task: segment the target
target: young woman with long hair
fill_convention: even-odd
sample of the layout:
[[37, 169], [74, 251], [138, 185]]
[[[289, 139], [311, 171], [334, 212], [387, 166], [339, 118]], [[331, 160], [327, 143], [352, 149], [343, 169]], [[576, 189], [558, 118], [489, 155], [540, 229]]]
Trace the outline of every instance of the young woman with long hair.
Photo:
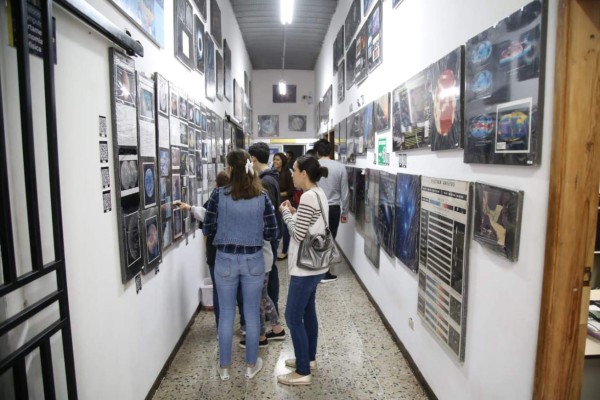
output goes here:
[[228, 154], [226, 160], [230, 178], [230, 185], [213, 190], [208, 201], [203, 230], [205, 236], [214, 235], [213, 243], [217, 249], [215, 264], [215, 279], [220, 305], [220, 313], [218, 330], [220, 358], [217, 370], [222, 380], [228, 380], [231, 365], [233, 329], [238, 284], [241, 284], [244, 302], [243, 308], [246, 321], [246, 378], [251, 379], [262, 369], [263, 361], [258, 355], [259, 335], [259, 312], [265, 269], [262, 251], [263, 240], [271, 241], [278, 237], [278, 231], [274, 208], [268, 196], [264, 191], [250, 160], [250, 156], [245, 150], [234, 150]]

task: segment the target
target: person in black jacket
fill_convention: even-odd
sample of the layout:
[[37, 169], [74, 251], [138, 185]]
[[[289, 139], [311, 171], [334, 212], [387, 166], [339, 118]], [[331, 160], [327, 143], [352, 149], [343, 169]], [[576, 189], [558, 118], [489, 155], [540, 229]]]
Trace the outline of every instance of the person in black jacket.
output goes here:
[[[273, 254], [277, 256], [279, 241], [283, 227], [283, 221], [281, 213], [278, 209], [280, 204], [282, 203], [280, 195], [279, 178], [278, 172], [269, 168], [268, 164], [270, 153], [268, 145], [263, 142], [258, 142], [251, 145], [248, 150], [252, 160], [254, 170], [258, 173], [263, 186], [267, 191], [271, 201], [275, 207], [277, 223], [280, 233], [278, 238], [271, 242]], [[278, 308], [279, 292], [279, 281], [278, 270], [276, 264], [276, 257], [273, 257], [273, 265], [269, 276], [267, 292], [274, 304], [278, 314], [279, 312]]]

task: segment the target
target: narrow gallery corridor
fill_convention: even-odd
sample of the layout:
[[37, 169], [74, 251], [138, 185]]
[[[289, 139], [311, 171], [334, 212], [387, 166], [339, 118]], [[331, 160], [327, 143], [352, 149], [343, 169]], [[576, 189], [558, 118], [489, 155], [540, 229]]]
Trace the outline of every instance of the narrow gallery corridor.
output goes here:
[[[318, 370], [313, 376], [312, 385], [291, 387], [277, 383], [277, 376], [291, 371], [283, 365], [285, 360], [294, 357], [291, 339], [286, 326], [287, 338], [282, 341], [270, 341], [268, 347], [259, 350], [265, 364], [262, 371], [251, 381], [244, 378], [244, 350], [236, 344], [244, 338], [239, 333], [239, 324], [236, 319], [233, 355], [234, 362], [230, 381], [221, 381], [215, 368], [218, 357], [214, 316], [212, 312], [200, 311], [153, 399], [225, 399], [230, 400], [247, 399], [323, 399], [332, 400], [363, 399], [427, 399], [427, 395], [413, 374], [398, 347], [348, 265], [344, 263], [338, 267], [338, 281], [319, 285], [317, 292], [317, 309], [320, 327], [317, 356]], [[287, 295], [288, 278], [286, 261], [278, 261], [281, 289], [279, 310], [283, 316]]]

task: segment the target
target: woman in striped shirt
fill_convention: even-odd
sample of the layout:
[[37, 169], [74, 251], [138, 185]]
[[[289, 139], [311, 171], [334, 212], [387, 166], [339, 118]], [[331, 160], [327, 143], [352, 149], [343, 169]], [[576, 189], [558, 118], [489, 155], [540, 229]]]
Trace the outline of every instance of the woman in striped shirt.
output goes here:
[[318, 325], [315, 302], [316, 288], [328, 269], [328, 265], [316, 270], [300, 269], [296, 264], [299, 245], [308, 233], [312, 234], [325, 233], [325, 222], [328, 218], [328, 208], [320, 206], [328, 204], [327, 198], [323, 190], [316, 185], [321, 177], [327, 177], [328, 172], [327, 168], [321, 166], [316, 158], [308, 156], [303, 156], [298, 158], [294, 164], [292, 177], [295, 187], [303, 189], [297, 211], [288, 200], [282, 203], [280, 208], [291, 237], [288, 253], [288, 268], [290, 279], [285, 315], [286, 321], [290, 331], [296, 358], [286, 360], [285, 365], [295, 370], [287, 374], [278, 376], [278, 382], [288, 385], [309, 385], [311, 381], [311, 369], [316, 369], [316, 354], [318, 334]]

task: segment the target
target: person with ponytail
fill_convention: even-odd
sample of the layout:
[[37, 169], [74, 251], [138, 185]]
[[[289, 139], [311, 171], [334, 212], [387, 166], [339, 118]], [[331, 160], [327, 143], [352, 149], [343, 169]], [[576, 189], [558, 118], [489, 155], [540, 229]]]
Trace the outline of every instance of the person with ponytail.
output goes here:
[[288, 251], [288, 269], [290, 277], [285, 315], [286, 322], [291, 334], [295, 358], [286, 360], [285, 365], [295, 371], [278, 376], [278, 382], [287, 385], [311, 385], [311, 370], [317, 369], [316, 358], [318, 327], [315, 299], [317, 287], [319, 283], [329, 269], [326, 265], [317, 270], [300, 269], [296, 263], [299, 246], [308, 233], [313, 234], [325, 233], [326, 226], [324, 220], [329, 220], [327, 198], [323, 190], [316, 183], [323, 177], [327, 177], [328, 171], [326, 167], [322, 167], [316, 158], [309, 156], [301, 156], [294, 163], [292, 176], [295, 187], [303, 190], [297, 210], [291, 205], [289, 200], [284, 201], [279, 207], [290, 234], [290, 245]]
[[220, 312], [218, 329], [219, 349], [219, 362], [217, 370], [222, 380], [228, 380], [231, 366], [233, 331], [238, 284], [241, 284], [244, 302], [243, 306], [246, 323], [246, 378], [251, 379], [263, 368], [263, 361], [258, 355], [260, 324], [260, 306], [265, 269], [262, 250], [263, 240], [270, 241], [275, 240], [279, 235], [274, 206], [263, 189], [258, 176], [254, 171], [250, 156], [245, 150], [236, 150], [229, 152], [226, 158], [230, 181], [229, 185], [213, 190], [207, 204], [203, 230], [205, 236], [214, 235], [213, 243], [217, 249], [215, 264], [215, 279], [220, 305]]

